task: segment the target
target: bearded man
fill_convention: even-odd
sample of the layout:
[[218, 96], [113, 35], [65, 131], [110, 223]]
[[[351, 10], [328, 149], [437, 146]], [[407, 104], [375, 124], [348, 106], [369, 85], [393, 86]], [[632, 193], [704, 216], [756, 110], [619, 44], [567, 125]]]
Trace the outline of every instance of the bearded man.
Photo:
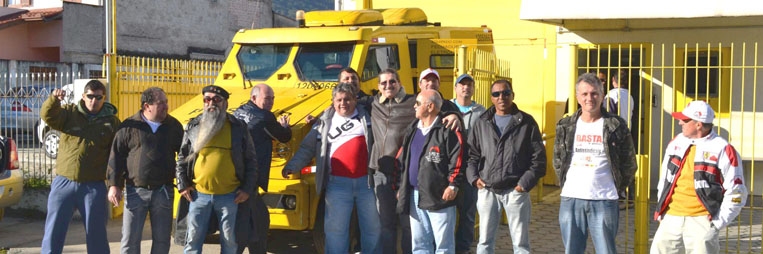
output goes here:
[[238, 204], [245, 202], [256, 190], [256, 157], [252, 140], [247, 130], [246, 124], [227, 113], [229, 93], [219, 86], [210, 85], [202, 89], [204, 105], [202, 115], [189, 121], [178, 156], [178, 162], [176, 168], [177, 187], [180, 193], [190, 204], [188, 208], [185, 253], [201, 253], [213, 210], [219, 222], [221, 253], [235, 253], [237, 248], [234, 232]]

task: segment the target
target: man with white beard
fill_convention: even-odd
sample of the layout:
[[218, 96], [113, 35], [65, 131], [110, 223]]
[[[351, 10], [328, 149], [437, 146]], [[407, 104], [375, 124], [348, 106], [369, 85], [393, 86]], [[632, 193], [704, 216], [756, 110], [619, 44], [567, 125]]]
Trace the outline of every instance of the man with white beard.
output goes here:
[[188, 208], [187, 221], [188, 230], [186, 236], [184, 253], [201, 253], [211, 215], [214, 210], [220, 226], [221, 253], [235, 253], [237, 248], [234, 232], [238, 204], [245, 202], [256, 189], [256, 158], [252, 140], [248, 133], [246, 124], [227, 113], [229, 93], [219, 86], [211, 85], [203, 88], [202, 94], [204, 103], [203, 112], [200, 116], [189, 120], [178, 157], [176, 170], [177, 186], [179, 193], [191, 203]]

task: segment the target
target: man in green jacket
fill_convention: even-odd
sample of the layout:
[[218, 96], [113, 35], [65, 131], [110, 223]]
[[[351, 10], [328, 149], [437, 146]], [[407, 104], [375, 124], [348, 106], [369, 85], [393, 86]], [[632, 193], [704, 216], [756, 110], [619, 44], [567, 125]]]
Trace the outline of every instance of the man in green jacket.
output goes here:
[[47, 215], [41, 253], [61, 253], [69, 223], [75, 209], [83, 216], [88, 253], [110, 253], [106, 233], [107, 212], [106, 207], [106, 167], [112, 140], [120, 123], [116, 115], [117, 109], [112, 104], [106, 103], [106, 87], [98, 80], [92, 80], [86, 84], [82, 98], [76, 105], [61, 105], [61, 101], [67, 92], [56, 88], [42, 106], [41, 118], [53, 129], [62, 132], [56, 166], [56, 176], [52, 182], [47, 207]]

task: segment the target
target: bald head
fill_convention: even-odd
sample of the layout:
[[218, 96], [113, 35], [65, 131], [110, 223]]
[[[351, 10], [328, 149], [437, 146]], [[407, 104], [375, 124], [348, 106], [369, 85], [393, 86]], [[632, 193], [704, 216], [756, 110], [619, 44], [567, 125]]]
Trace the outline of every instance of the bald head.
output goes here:
[[431, 123], [432, 120], [437, 117], [438, 113], [440, 112], [440, 108], [443, 102], [442, 99], [437, 91], [429, 89], [426, 89], [417, 95], [416, 102], [414, 106], [415, 114], [416, 118], [425, 122]]
[[264, 110], [271, 111], [274, 103], [274, 93], [271, 87], [264, 83], [259, 83], [252, 88], [250, 99], [255, 105]]

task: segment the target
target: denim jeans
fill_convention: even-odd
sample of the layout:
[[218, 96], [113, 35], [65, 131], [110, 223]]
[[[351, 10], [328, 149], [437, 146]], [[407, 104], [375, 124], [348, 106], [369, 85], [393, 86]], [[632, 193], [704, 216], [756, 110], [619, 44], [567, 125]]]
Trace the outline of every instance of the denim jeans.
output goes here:
[[596, 253], [601, 254], [616, 253], [616, 244], [615, 240], [618, 228], [618, 224], [619, 210], [617, 200], [588, 200], [565, 197], [561, 197], [559, 216], [559, 220], [563, 242], [565, 247], [565, 253], [584, 253], [586, 248], [586, 243], [588, 236], [588, 231], [590, 231]]
[[106, 199], [107, 193], [105, 181], [79, 182], [74, 181], [62, 176], [58, 176], [52, 181], [47, 206], [47, 215], [41, 249], [41, 253], [62, 253], [68, 227], [75, 209], [79, 211], [82, 216], [86, 234], [87, 253], [96, 253], [100, 254], [109, 253], [106, 226], [107, 220]]
[[326, 254], [347, 253], [349, 248], [350, 220], [354, 204], [357, 208], [360, 228], [362, 253], [377, 253], [377, 245], [379, 241], [381, 228], [378, 212], [376, 208], [376, 199], [373, 190], [368, 184], [368, 176], [353, 178], [334, 176], [329, 176], [325, 198], [325, 218], [324, 223]]
[[513, 190], [497, 193], [483, 188], [478, 191], [478, 198], [477, 205], [480, 216], [480, 227], [479, 242], [477, 246], [477, 254], [493, 254], [495, 249], [496, 230], [500, 222], [502, 208], [508, 220], [510, 234], [512, 241], [514, 253], [530, 253], [529, 235], [529, 231], [531, 211], [531, 201], [529, 192], [518, 192]]
[[456, 221], [456, 207], [453, 206], [437, 210], [426, 210], [418, 208], [419, 190], [413, 190], [410, 206], [410, 221], [412, 237], [413, 254], [455, 253], [455, 237], [454, 233]]
[[147, 214], [150, 214], [152, 244], [150, 253], [155, 254], [168, 253], [170, 248], [170, 240], [174, 194], [174, 190], [169, 186], [165, 186], [154, 190], [126, 185], [125, 190], [125, 206], [123, 217], [121, 247], [121, 253], [126, 254], [137, 254], [141, 253], [140, 248], [143, 229]]
[[378, 245], [381, 253], [386, 254], [392, 254], [397, 253], [398, 222], [401, 229], [401, 240], [400, 244], [403, 254], [410, 254], [412, 250], [411, 243], [411, 235], [410, 220], [408, 214], [399, 214], [396, 212], [397, 202], [397, 192], [392, 187], [394, 179], [390, 176], [386, 175], [380, 171], [376, 171], [374, 175], [375, 192], [377, 199], [377, 208], [379, 212], [381, 227], [381, 237]]
[[457, 200], [458, 222], [456, 230], [456, 253], [465, 253], [470, 251], [472, 244], [474, 240], [475, 228], [474, 229], [475, 224], [477, 209], [478, 191], [475, 187], [465, 181], [460, 187], [459, 196]]
[[188, 213], [188, 221], [187, 242], [183, 253], [190, 253], [195, 254], [202, 253], [202, 248], [206, 235], [211, 214], [213, 209], [218, 218], [220, 230], [220, 235], [221, 253], [226, 254], [234, 254], [237, 249], [237, 245], [234, 232], [235, 232], [236, 214], [239, 206], [233, 202], [237, 193], [234, 192], [226, 194], [217, 195], [201, 193], [197, 191], [193, 191]]

